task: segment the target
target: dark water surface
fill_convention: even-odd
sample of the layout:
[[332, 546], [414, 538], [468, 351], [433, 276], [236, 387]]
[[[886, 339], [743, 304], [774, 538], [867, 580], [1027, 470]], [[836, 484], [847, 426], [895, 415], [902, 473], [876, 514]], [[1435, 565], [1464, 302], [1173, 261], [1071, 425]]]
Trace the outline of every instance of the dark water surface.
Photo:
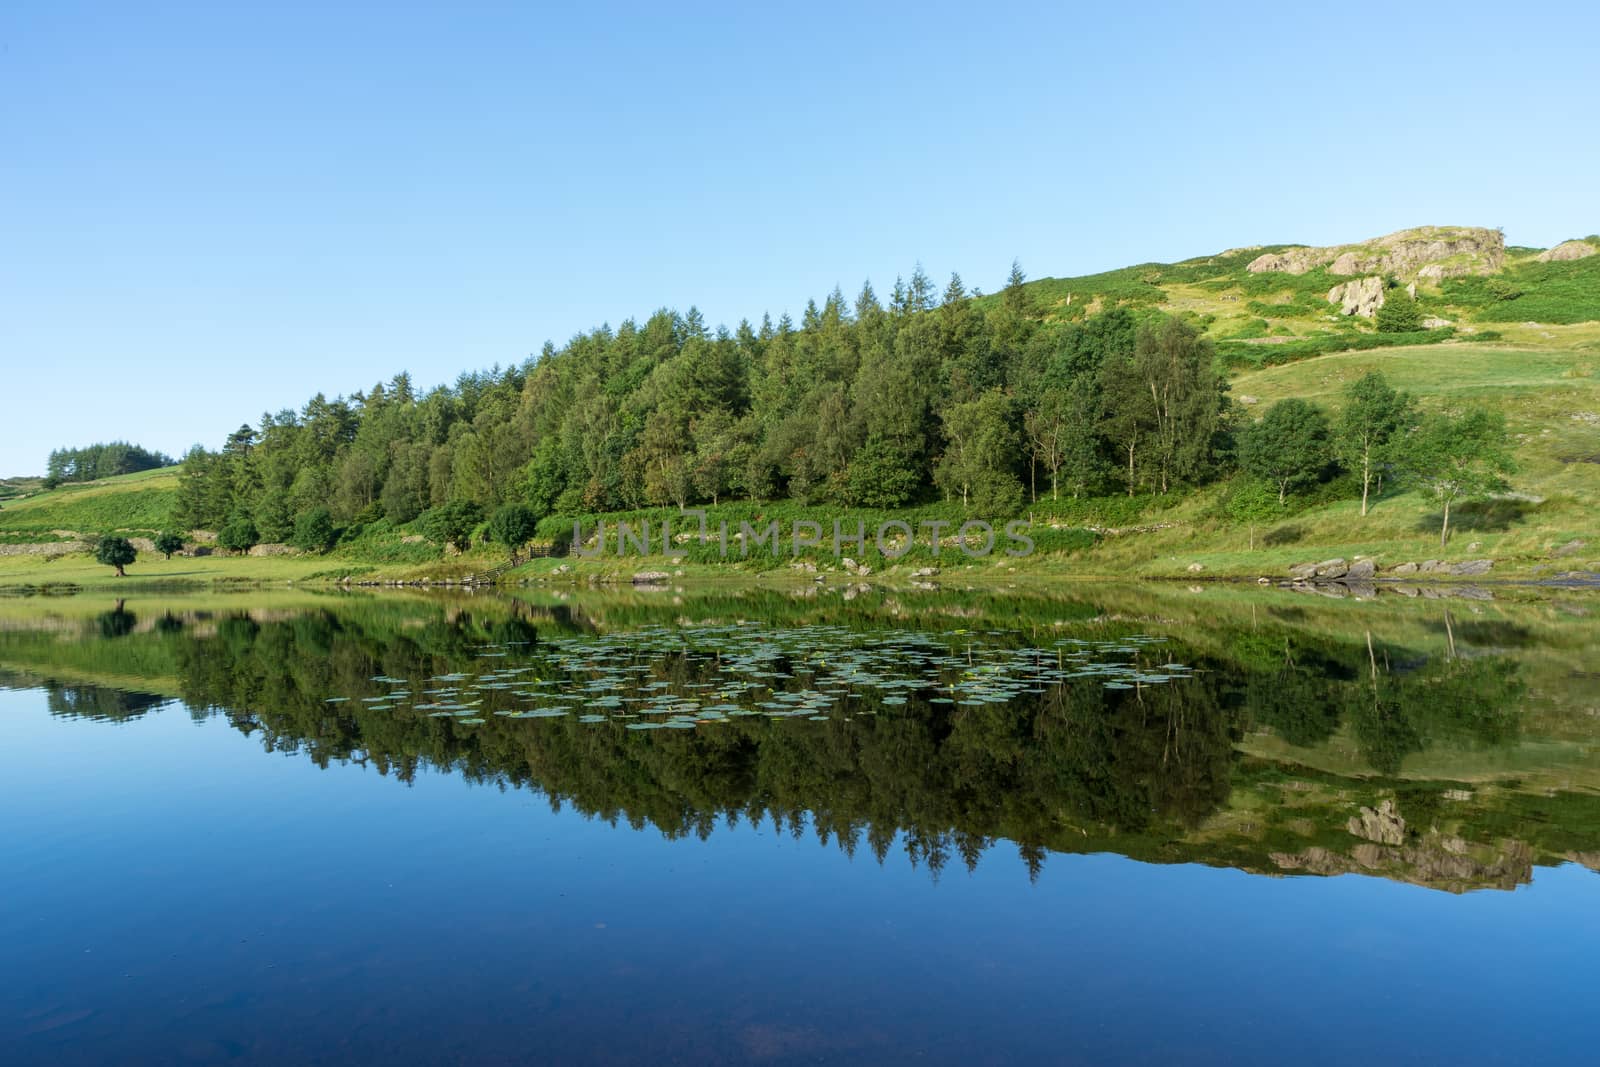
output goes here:
[[7, 1063], [806, 1063], [1249, 1062], [1591, 1062], [1600, 940], [1600, 692], [1595, 598], [1533, 596], [1357, 601], [1214, 588], [991, 595], [873, 589], [806, 597], [771, 591], [544, 595], [530, 599], [276, 596], [0, 600], [0, 1059]]

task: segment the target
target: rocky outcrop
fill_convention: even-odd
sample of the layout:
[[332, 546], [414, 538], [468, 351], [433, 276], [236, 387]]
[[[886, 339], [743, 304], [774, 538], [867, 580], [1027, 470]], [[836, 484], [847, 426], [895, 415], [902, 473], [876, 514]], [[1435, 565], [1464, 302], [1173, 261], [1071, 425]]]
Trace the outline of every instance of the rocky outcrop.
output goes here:
[[1300, 274], [1325, 265], [1330, 273], [1345, 276], [1374, 274], [1412, 276], [1433, 279], [1470, 274], [1488, 274], [1499, 270], [1504, 262], [1504, 238], [1497, 230], [1468, 227], [1421, 227], [1397, 232], [1355, 245], [1292, 248], [1255, 257], [1246, 269], [1253, 273], [1276, 272]]
[[1432, 828], [1412, 843], [1387, 844], [1365, 841], [1355, 845], [1347, 855], [1316, 845], [1295, 853], [1275, 852], [1269, 855], [1279, 870], [1326, 876], [1355, 873], [1380, 876], [1428, 888], [1458, 893], [1488, 888], [1510, 891], [1533, 880], [1533, 849], [1525, 842], [1511, 838], [1494, 843], [1473, 843]]
[[1350, 817], [1346, 828], [1353, 835], [1379, 844], [1398, 845], [1404, 843], [1406, 826], [1404, 818], [1400, 816], [1393, 798], [1382, 800], [1377, 808], [1361, 807], [1358, 815]]
[[1327, 261], [1323, 258], [1325, 249], [1305, 247], [1288, 249], [1280, 253], [1266, 253], [1254, 259], [1246, 267], [1247, 271], [1254, 273], [1276, 272], [1294, 274], [1303, 274]]
[[1597, 249], [1587, 241], [1579, 240], [1568, 240], [1540, 254], [1535, 258], [1539, 262], [1560, 262], [1581, 259], [1596, 254]]
[[1372, 276], [1334, 286], [1329, 292], [1327, 298], [1330, 303], [1339, 305], [1341, 315], [1372, 318], [1385, 301], [1385, 287], [1381, 277]]

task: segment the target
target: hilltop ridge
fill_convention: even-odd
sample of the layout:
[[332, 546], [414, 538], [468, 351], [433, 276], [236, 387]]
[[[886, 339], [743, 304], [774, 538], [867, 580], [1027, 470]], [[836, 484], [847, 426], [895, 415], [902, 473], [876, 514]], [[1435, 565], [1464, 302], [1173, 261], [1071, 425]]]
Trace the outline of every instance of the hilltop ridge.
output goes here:
[[1303, 274], [1317, 266], [1326, 266], [1329, 273], [1342, 276], [1380, 273], [1408, 278], [1437, 280], [1469, 274], [1486, 274], [1498, 272], [1505, 262], [1504, 236], [1500, 231], [1482, 228], [1426, 226], [1402, 230], [1357, 244], [1322, 247], [1292, 247], [1282, 252], [1262, 254], [1247, 265], [1248, 272]]
[[[1347, 244], [1320, 246], [1290, 244], [1245, 246], [1169, 263], [1151, 262], [1086, 276], [1038, 278], [1027, 286], [1041, 312], [1053, 320], [1076, 321], [1113, 307], [1152, 308], [1188, 319], [1216, 344], [1220, 353], [1236, 367], [1262, 366], [1341, 351], [1407, 343], [1465, 340], [1511, 341], [1538, 346], [1589, 348], [1600, 341], [1600, 234], [1566, 241], [1548, 249], [1507, 245], [1497, 229], [1463, 226], [1419, 226]], [[1398, 288], [1414, 301], [1424, 334], [1384, 337], [1373, 319], [1390, 291]]]

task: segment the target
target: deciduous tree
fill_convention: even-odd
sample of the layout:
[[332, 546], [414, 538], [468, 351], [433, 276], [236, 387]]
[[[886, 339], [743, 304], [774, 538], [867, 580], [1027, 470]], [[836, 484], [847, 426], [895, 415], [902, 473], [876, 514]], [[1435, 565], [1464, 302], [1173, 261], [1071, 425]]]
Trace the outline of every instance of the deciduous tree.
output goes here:
[[1316, 481], [1332, 458], [1328, 420], [1320, 408], [1302, 399], [1292, 398], [1274, 404], [1261, 420], [1246, 427], [1240, 437], [1240, 462], [1247, 472], [1270, 482], [1276, 487], [1279, 506], [1283, 505], [1290, 490]]
[[488, 529], [490, 536], [498, 543], [508, 548], [511, 563], [517, 562], [520, 549], [535, 535], [538, 519], [537, 514], [526, 503], [512, 502], [503, 505], [496, 510], [489, 520]]
[[1361, 482], [1361, 516], [1368, 515], [1370, 491], [1391, 459], [1391, 447], [1415, 417], [1414, 403], [1408, 395], [1391, 388], [1381, 373], [1373, 370], [1345, 389], [1345, 406], [1340, 415], [1334, 439], [1336, 455], [1344, 466], [1358, 476]]
[[1407, 438], [1404, 448], [1404, 472], [1443, 506], [1439, 542], [1442, 549], [1448, 541], [1452, 505], [1507, 489], [1506, 475], [1516, 470], [1509, 453], [1509, 439], [1503, 414], [1477, 409], [1458, 414], [1440, 413], [1428, 416]]
[[155, 550], [163, 555], [169, 561], [174, 553], [181, 551], [186, 543], [183, 536], [175, 532], [166, 531], [160, 533], [154, 538], [153, 543]]
[[99, 539], [95, 550], [96, 562], [115, 568], [116, 577], [125, 577], [125, 567], [135, 561], [137, 552], [132, 543], [126, 538], [118, 536], [107, 536]]

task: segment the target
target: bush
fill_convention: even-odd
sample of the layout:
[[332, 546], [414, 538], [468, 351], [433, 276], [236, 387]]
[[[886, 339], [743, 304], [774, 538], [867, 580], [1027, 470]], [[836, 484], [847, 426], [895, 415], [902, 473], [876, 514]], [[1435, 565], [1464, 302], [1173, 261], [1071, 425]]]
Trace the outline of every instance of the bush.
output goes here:
[[246, 514], [236, 513], [217, 535], [217, 542], [222, 548], [242, 554], [246, 553], [261, 541], [254, 521]]
[[431, 541], [442, 546], [449, 544], [464, 552], [470, 547], [473, 531], [483, 517], [481, 506], [469, 501], [453, 501], [432, 508], [422, 514], [417, 521], [417, 528]]
[[337, 531], [333, 523], [329, 509], [321, 506], [303, 513], [296, 518], [290, 544], [303, 550], [326, 553], [337, 540]]
[[153, 540], [155, 551], [163, 554], [166, 559], [170, 560], [173, 554], [182, 550], [186, 542], [182, 535], [171, 531], [166, 531], [158, 534]]
[[512, 562], [516, 562], [519, 549], [534, 536], [538, 523], [537, 515], [528, 505], [520, 503], [508, 503], [497, 509], [488, 524], [490, 536], [497, 542], [507, 548]]
[[1220, 510], [1227, 519], [1240, 523], [1265, 522], [1281, 517], [1285, 514], [1285, 508], [1279, 501], [1276, 487], [1266, 481], [1245, 476], [1236, 479], [1223, 496]]
[[1336, 352], [1366, 350], [1380, 347], [1442, 343], [1456, 336], [1453, 326], [1436, 329], [1394, 334], [1347, 332], [1311, 337], [1269, 346], [1222, 340], [1216, 344], [1218, 352], [1230, 366], [1273, 366]]
[[1394, 288], [1387, 291], [1385, 302], [1376, 310], [1375, 322], [1378, 333], [1391, 334], [1416, 332], [1422, 328], [1422, 314], [1416, 301], [1404, 289]]

